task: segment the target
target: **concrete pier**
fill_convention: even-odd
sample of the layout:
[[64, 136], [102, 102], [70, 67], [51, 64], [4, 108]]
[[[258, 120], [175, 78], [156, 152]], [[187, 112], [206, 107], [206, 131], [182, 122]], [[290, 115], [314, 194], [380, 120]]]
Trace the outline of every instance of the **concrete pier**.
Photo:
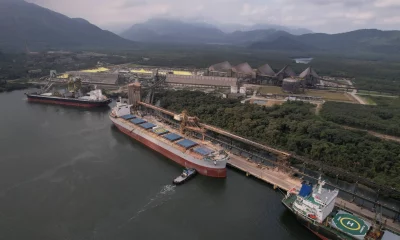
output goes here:
[[[230, 153], [230, 158], [228, 162], [229, 166], [240, 170], [245, 172], [246, 176], [252, 176], [272, 185], [274, 189], [279, 188], [285, 191], [287, 191], [295, 187], [300, 189], [301, 185], [301, 180], [297, 178], [294, 178], [283, 172], [278, 171], [277, 169], [258, 164], [252, 161], [236, 155]], [[340, 208], [351, 212], [359, 216], [373, 221], [375, 218], [375, 213], [366, 208], [363, 208], [355, 204], [345, 200], [338, 197], [336, 200], [336, 206]], [[395, 232], [400, 233], [400, 223], [395, 222], [391, 219], [382, 216], [382, 220], [385, 225], [385, 228]]]

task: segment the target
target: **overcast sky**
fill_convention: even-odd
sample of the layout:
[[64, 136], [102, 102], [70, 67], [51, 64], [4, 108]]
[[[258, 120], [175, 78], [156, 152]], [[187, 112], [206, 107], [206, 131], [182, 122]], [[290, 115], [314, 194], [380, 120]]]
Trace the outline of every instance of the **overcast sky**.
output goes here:
[[26, 0], [61, 13], [71, 17], [81, 17], [104, 29], [119, 31], [135, 23], [143, 22], [154, 17], [166, 17], [206, 21], [212, 23], [240, 23], [248, 25], [259, 23], [265, 23], [308, 28], [315, 32], [335, 33], [364, 28], [377, 28], [386, 30], [393, 29], [400, 30], [400, 0], [195, 0], [66, 0]]

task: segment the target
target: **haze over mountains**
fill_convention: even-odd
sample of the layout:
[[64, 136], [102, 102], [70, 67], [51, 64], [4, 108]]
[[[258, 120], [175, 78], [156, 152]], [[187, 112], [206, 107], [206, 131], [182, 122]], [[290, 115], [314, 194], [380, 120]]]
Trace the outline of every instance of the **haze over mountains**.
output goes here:
[[[248, 28], [255, 30], [225, 32], [210, 24], [203, 24], [189, 23], [177, 20], [157, 19], [153, 19], [141, 24], [136, 24], [121, 34], [122, 37], [135, 41], [142, 42], [167, 43], [216, 44], [224, 44], [248, 46], [253, 49], [299, 51], [365, 51], [383, 53], [396, 53], [400, 52], [400, 31], [384, 31], [373, 29], [364, 29], [345, 33], [335, 34], [309, 33], [300, 35], [292, 34], [286, 31], [280, 30], [284, 27], [269, 25], [256, 25]], [[295, 31], [311, 32], [305, 29], [292, 30], [285, 28], [292, 32]], [[267, 27], [275, 27], [281, 29], [269, 28]]]
[[184, 22], [179, 20], [163, 19], [152, 19], [144, 23], [134, 25], [130, 28], [122, 33], [121, 36], [132, 41], [162, 43], [171, 42], [175, 43], [216, 44], [248, 45], [254, 42], [261, 41], [274, 40], [281, 36], [287, 36], [292, 35], [287, 32], [259, 25], [260, 29], [255, 29], [258, 27], [256, 26], [247, 27], [253, 30], [243, 31], [225, 32], [213, 25], [204, 23], [196, 23]]
[[124, 39], [113, 33], [103, 30], [83, 19], [75, 18], [71, 18], [50, 10], [31, 3], [28, 3], [22, 0], [0, 0], [0, 48], [4, 49], [17, 50], [25, 49], [26, 44], [32, 50], [70, 48], [84, 48], [89, 47], [94, 48], [98, 47], [101, 48], [129, 46], [134, 45], [129, 41]]
[[[0, 0], [0, 49], [5, 50], [24, 51], [26, 44], [32, 51], [54, 49], [92, 49], [96, 48], [109, 49], [130, 49], [135, 47], [141, 42], [157, 44], [165, 43], [194, 44], [219, 44], [240, 46], [251, 49], [262, 50], [296, 51], [305, 52], [317, 51], [332, 52], [364, 51], [388, 54], [398, 54], [400, 50], [400, 31], [360, 30], [338, 34], [331, 34], [311, 33], [306, 29], [298, 29], [272, 25], [256, 25], [252, 26], [234, 25], [223, 25], [215, 26], [211, 24], [200, 22], [184, 22], [179, 20], [163, 19], [152, 19], [144, 23], [134, 25], [122, 33], [121, 37], [108, 31], [103, 30], [83, 19], [71, 18], [37, 5], [18, 0]], [[231, 31], [234, 29], [242, 29], [239, 31]]]

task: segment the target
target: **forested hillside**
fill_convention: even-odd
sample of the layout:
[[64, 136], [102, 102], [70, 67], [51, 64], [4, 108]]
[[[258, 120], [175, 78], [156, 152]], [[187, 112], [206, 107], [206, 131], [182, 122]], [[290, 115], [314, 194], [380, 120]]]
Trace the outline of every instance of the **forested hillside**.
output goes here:
[[31, 51], [54, 49], [88, 49], [107, 48], [116, 49], [122, 47], [132, 47], [133, 43], [114, 34], [108, 31], [103, 30], [83, 19], [70, 18], [66, 16], [39, 6], [35, 4], [26, 2], [22, 0], [0, 0], [0, 48], [9, 51], [23, 51], [27, 45]]
[[378, 139], [365, 133], [346, 130], [328, 122], [318, 119], [311, 110], [313, 105], [300, 102], [288, 102], [281, 106], [269, 107], [264, 107], [256, 105], [242, 104], [238, 100], [222, 99], [199, 92], [179, 91], [175, 92], [168, 92], [158, 97], [161, 101], [161, 106], [170, 110], [179, 112], [185, 109], [192, 115], [198, 116], [204, 122], [219, 127], [256, 141], [294, 152], [299, 155], [305, 156], [328, 165], [338, 167], [370, 179], [378, 183], [400, 189], [400, 145], [395, 143]]
[[385, 134], [395, 136], [400, 136], [400, 100], [380, 97], [374, 98], [373, 99], [378, 105], [376, 106], [351, 104], [335, 102], [328, 102], [324, 104], [321, 114], [325, 119], [340, 124], [375, 131]]

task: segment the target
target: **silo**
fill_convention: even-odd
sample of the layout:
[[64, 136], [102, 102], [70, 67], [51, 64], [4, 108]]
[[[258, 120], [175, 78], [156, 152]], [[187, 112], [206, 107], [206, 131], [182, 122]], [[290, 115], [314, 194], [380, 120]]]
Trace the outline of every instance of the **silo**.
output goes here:
[[138, 104], [141, 100], [141, 86], [139, 82], [137, 80], [136, 82], [128, 85], [128, 104], [133, 105], [134, 108], [138, 107]]
[[292, 78], [285, 78], [283, 81], [282, 85], [282, 89], [284, 92], [291, 93], [299, 93], [301, 90], [301, 80]]

